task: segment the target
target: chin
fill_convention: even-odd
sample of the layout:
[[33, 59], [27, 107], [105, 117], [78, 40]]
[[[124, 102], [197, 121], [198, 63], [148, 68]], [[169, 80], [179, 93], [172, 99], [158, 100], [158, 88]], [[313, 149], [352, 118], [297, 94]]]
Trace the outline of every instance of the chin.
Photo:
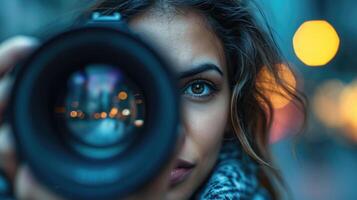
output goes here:
[[188, 200], [192, 195], [196, 189], [197, 188], [196, 183], [199, 178], [195, 172], [196, 172], [197, 168], [187, 179], [179, 184], [174, 186], [169, 189], [165, 198], [165, 200]]
[[173, 189], [169, 191], [165, 198], [165, 200], [188, 200], [190, 198], [191, 194], [190, 194], [186, 191], [181, 191]]

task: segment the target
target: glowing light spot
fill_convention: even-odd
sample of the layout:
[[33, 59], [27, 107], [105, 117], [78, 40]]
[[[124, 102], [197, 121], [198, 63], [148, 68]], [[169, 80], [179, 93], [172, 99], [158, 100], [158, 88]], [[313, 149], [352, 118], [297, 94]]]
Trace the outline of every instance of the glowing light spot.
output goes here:
[[130, 111], [129, 109], [123, 109], [122, 114], [124, 116], [129, 116], [131, 112]]
[[94, 116], [95, 119], [99, 119], [101, 116], [101, 114], [99, 113], [95, 113]]
[[106, 112], [102, 112], [100, 115], [101, 118], [103, 119], [107, 117], [107, 113]]
[[346, 87], [345, 88], [342, 92], [340, 98], [340, 104], [339, 109], [344, 128], [349, 137], [353, 139], [355, 141], [357, 141], [357, 81]]
[[333, 26], [326, 21], [322, 20], [315, 20], [313, 21], [308, 21], [302, 24], [297, 31], [294, 36], [293, 41], [293, 46], [296, 54], [299, 59], [305, 64], [309, 66], [321, 66], [325, 65], [333, 59], [338, 51], [340, 43], [339, 37], [336, 31]]
[[138, 119], [134, 121], [134, 125], [137, 127], [142, 127], [144, 123], [144, 120], [140, 119]]
[[109, 114], [110, 117], [113, 118], [118, 114], [118, 109], [116, 108], [112, 108]]
[[313, 98], [312, 104], [313, 106], [313, 110], [318, 119], [322, 122], [328, 127], [335, 128], [340, 127], [342, 124], [342, 120], [337, 108], [339, 107], [341, 91], [344, 89], [344, 85], [341, 81], [337, 80], [331, 80], [324, 83], [319, 87], [318, 87], [316, 92]]
[[[261, 91], [268, 97], [272, 104], [272, 105], [275, 109], [279, 109], [284, 107], [291, 101], [291, 97], [288, 95], [287, 91], [282, 88], [282, 86], [277, 83], [273, 75], [268, 69], [267, 67], [263, 67], [258, 76], [257, 86], [259, 89]], [[297, 83], [294, 75], [287, 65], [283, 65], [285, 64], [280, 64], [278, 67], [279, 71], [278, 72], [279, 76], [284, 82], [289, 89], [293, 91], [297, 88]]]
[[72, 118], [76, 118], [78, 115], [79, 114], [75, 111], [71, 111], [70, 114], [70, 115]]
[[124, 91], [120, 91], [122, 92], [119, 92], [118, 97], [119, 100], [126, 100], [128, 98], [128, 94]]
[[77, 114], [78, 112], [78, 117], [82, 119], [83, 119], [85, 115], [82, 111], [78, 111]]
[[330, 80], [322, 85], [317, 91], [315, 96], [313, 100], [313, 106], [315, 113], [319, 120], [323, 122], [327, 127], [336, 128], [342, 131], [337, 131], [343, 134], [349, 139], [357, 142], [357, 80], [350, 84], [344, 85], [341, 81], [337, 80]]

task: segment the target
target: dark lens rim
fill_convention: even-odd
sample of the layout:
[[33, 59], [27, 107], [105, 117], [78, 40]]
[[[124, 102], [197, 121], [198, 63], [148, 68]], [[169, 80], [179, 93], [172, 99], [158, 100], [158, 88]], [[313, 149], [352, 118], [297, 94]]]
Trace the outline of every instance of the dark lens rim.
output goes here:
[[[101, 27], [87, 27], [67, 32], [56, 37], [47, 42], [32, 55], [17, 75], [12, 94], [11, 119], [19, 149], [31, 168], [39, 179], [56, 192], [68, 197], [78, 199], [96, 199], [111, 198], [116, 196], [122, 197], [139, 188], [158, 173], [164, 163], [168, 161], [175, 147], [175, 143], [178, 137], [179, 105], [179, 98], [174, 77], [167, 64], [150, 46], [126, 31], [122, 31]], [[40, 118], [44, 127], [37, 127], [33, 124], [39, 124], [33, 116], [34, 111], [41, 115], [41, 105], [34, 96], [39, 95], [46, 99], [46, 95], [37, 90], [37, 78], [49, 64], [55, 59], [59, 52], [64, 52], [74, 47], [77, 43], [86, 44], [90, 43], [95, 50], [97, 44], [107, 45], [106, 52], [98, 52], [91, 56], [101, 56], [114, 58], [114, 52], [131, 52], [131, 55], [122, 55], [120, 56], [133, 63], [140, 62], [144, 64], [124, 69], [138, 82], [139, 87], [143, 86], [144, 91], [147, 102], [147, 133], [136, 143], [134, 147], [127, 151], [125, 160], [118, 158], [99, 163], [86, 159], [81, 159], [62, 150], [56, 141], [45, 136], [51, 134], [51, 128], [46, 126], [46, 118]], [[60, 65], [56, 63], [51, 70], [59, 69]], [[116, 57], [116, 62], [123, 61]], [[140, 73], [136, 72], [141, 66]]]

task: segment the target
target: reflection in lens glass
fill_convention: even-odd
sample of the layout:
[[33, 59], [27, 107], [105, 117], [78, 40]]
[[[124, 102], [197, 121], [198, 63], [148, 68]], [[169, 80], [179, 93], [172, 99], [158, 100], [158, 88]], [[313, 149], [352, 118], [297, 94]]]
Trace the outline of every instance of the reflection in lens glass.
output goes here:
[[91, 65], [82, 70], [78, 71], [71, 75], [69, 79], [66, 94], [63, 102], [64, 106], [60, 105], [55, 108], [55, 112], [59, 115], [64, 115], [65, 120], [72, 135], [83, 144], [96, 147], [106, 147], [120, 143], [124, 143], [132, 137], [130, 133], [144, 125], [144, 103], [142, 92], [135, 87], [119, 69], [105, 65]]

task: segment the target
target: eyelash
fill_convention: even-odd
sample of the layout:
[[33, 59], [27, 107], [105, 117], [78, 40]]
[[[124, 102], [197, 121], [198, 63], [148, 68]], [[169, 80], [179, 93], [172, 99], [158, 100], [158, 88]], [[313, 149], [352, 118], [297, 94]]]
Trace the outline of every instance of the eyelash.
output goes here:
[[[213, 96], [217, 93], [218, 89], [217, 85], [213, 83], [210, 81], [203, 79], [198, 79], [191, 81], [184, 86], [182, 90], [182, 94], [185, 96], [194, 100], [202, 101], [207, 100]], [[206, 92], [204, 91], [209, 90], [209, 94], [199, 95], [201, 94], [193, 94], [192, 89], [193, 89], [194, 84], [203, 84], [203, 92]], [[188, 89], [191, 89], [191, 92], [192, 94], [189, 94]]]

